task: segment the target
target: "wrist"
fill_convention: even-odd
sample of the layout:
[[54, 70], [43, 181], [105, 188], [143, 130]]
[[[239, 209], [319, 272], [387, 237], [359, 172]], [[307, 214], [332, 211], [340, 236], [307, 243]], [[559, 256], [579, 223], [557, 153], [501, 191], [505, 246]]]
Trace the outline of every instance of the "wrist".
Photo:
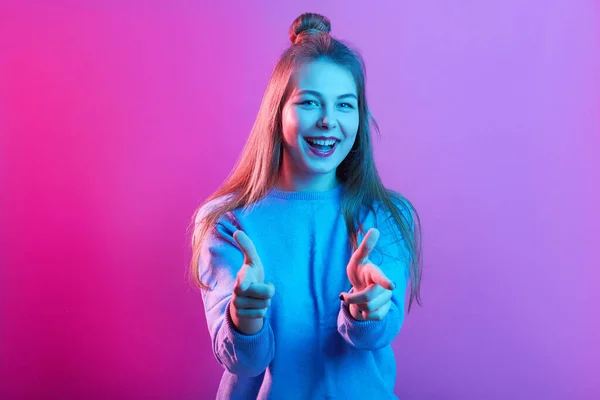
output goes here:
[[232, 323], [234, 329], [239, 333], [246, 335], [254, 335], [261, 331], [263, 327], [264, 323], [264, 318], [253, 319], [245, 318], [239, 318], [232, 309], [233, 305], [230, 305], [229, 312], [229, 316]]

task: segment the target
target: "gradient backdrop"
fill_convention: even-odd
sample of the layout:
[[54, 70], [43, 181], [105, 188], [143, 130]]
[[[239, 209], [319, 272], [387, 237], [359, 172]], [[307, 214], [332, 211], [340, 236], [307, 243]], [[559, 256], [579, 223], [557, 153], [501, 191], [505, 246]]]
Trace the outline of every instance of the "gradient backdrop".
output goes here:
[[295, 16], [309, 10], [331, 17], [334, 34], [356, 45], [367, 61], [369, 102], [383, 134], [376, 142], [376, 160], [385, 184], [407, 195], [421, 212], [424, 234], [423, 308], [414, 308], [394, 345], [398, 364], [397, 393], [402, 399], [600, 399], [600, 211], [600, 7], [596, 1], [404, 1], [400, 2], [322, 1], [201, 2], [65, 1], [0, 3], [0, 399], [206, 399], [214, 397], [222, 371], [212, 355], [200, 294], [185, 279], [190, 255], [186, 229], [195, 207], [227, 176], [247, 138], [274, 62], [288, 44], [287, 31]]

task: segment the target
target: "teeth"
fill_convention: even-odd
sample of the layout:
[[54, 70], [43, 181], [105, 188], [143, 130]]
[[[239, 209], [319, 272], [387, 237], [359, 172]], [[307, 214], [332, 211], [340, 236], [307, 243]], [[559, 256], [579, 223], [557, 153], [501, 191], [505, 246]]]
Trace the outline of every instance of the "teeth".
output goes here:
[[307, 138], [307, 140], [313, 143], [320, 145], [328, 145], [330, 146], [335, 144], [336, 142], [336, 140], [318, 140]]

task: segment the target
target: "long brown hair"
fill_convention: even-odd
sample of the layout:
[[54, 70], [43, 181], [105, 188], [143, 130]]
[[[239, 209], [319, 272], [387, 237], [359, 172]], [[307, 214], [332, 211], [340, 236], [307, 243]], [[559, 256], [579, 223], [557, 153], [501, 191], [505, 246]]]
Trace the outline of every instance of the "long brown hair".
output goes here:
[[[353, 148], [337, 169], [336, 175], [344, 184], [341, 203], [341, 208], [349, 234], [348, 238], [354, 249], [358, 248], [358, 231], [365, 233], [359, 219], [360, 207], [366, 207], [375, 213], [374, 204], [379, 204], [390, 213], [401, 235], [396, 238], [399, 246], [406, 246], [409, 252], [410, 298], [408, 308], [409, 312], [414, 299], [421, 305], [420, 290], [422, 264], [420, 219], [413, 205], [402, 195], [384, 187], [375, 166], [371, 140], [371, 126], [379, 134], [378, 127], [367, 106], [365, 90], [365, 68], [362, 56], [344, 43], [330, 36], [331, 24], [326, 17], [312, 13], [305, 13], [296, 18], [290, 29], [291, 46], [281, 55], [270, 78], [254, 124], [247, 142], [233, 170], [220, 187], [199, 206], [192, 218], [193, 232], [190, 271], [192, 280], [201, 288], [208, 289], [199, 279], [198, 266], [202, 243], [209, 232], [221, 216], [236, 209], [250, 206], [265, 197], [277, 181], [282, 155], [282, 109], [288, 97], [292, 73], [300, 66], [315, 60], [325, 59], [348, 69], [355, 79], [358, 95], [359, 127]], [[200, 217], [199, 213], [203, 206], [218, 198], [226, 199], [204, 214]]]

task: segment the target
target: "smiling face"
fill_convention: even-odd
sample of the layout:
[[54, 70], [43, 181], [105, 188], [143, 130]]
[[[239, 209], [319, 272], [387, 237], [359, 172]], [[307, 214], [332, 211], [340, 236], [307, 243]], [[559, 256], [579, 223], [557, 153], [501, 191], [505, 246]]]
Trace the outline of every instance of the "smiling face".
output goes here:
[[336, 178], [336, 169], [346, 157], [352, 148], [355, 141], [359, 125], [358, 96], [356, 84], [350, 71], [330, 61], [319, 60], [305, 64], [293, 73], [290, 84], [290, 94], [282, 109], [283, 155], [277, 187], [289, 191], [319, 191], [331, 189], [339, 183]]

